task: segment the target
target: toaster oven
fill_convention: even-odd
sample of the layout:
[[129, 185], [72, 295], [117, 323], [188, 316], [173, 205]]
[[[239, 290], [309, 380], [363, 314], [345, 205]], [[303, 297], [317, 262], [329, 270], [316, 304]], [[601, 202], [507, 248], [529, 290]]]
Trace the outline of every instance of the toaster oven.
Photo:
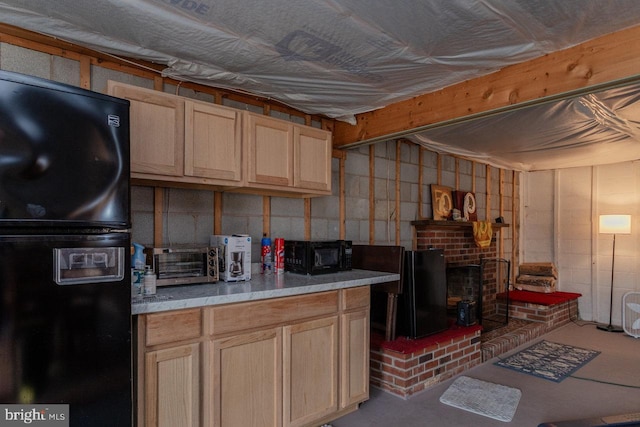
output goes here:
[[160, 286], [194, 284], [203, 284], [219, 281], [218, 256], [218, 248], [208, 247], [181, 246], [179, 247], [149, 248], [145, 250], [147, 259], [147, 264], [151, 265], [156, 276], [156, 285]]

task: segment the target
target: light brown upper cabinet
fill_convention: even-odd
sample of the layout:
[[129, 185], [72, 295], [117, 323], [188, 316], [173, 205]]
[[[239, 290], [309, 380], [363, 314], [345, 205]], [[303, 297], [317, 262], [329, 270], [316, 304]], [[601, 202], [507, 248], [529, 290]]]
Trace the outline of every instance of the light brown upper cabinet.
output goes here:
[[209, 103], [190, 100], [186, 98], [161, 92], [109, 81], [108, 86], [109, 94], [131, 101], [130, 114], [130, 134], [131, 172], [133, 180], [172, 183], [236, 187], [242, 185], [241, 161], [242, 157], [242, 140], [241, 111]]
[[242, 179], [241, 166], [242, 143], [240, 111], [203, 102], [185, 101], [185, 115], [186, 119], [185, 134], [185, 175], [227, 181], [231, 183], [240, 183]]
[[211, 186], [223, 190], [294, 196], [331, 195], [331, 132], [249, 112], [116, 82], [108, 81], [108, 94], [130, 100], [131, 174], [134, 184]]
[[253, 113], [247, 112], [245, 118], [245, 149], [247, 154], [245, 166], [247, 173], [248, 186], [259, 188], [329, 196], [331, 192], [331, 132]]
[[184, 103], [181, 98], [156, 91], [108, 81], [108, 94], [130, 100], [130, 150], [132, 175], [143, 174], [162, 176], [181, 177], [184, 172]]

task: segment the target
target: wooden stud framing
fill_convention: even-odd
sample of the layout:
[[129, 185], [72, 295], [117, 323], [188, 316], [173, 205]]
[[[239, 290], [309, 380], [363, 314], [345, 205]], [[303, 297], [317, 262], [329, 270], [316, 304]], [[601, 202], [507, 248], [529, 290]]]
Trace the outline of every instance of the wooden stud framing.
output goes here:
[[91, 88], [91, 60], [87, 55], [82, 55], [79, 62], [80, 64], [80, 82], [79, 87], [90, 90]]
[[419, 165], [418, 184], [418, 219], [424, 219], [424, 212], [423, 208], [424, 202], [423, 198], [424, 188], [423, 159], [425, 150], [422, 146], [418, 146], [419, 154], [418, 167]]
[[343, 240], [346, 239], [346, 211], [345, 188], [345, 168], [346, 156], [341, 156], [339, 159], [339, 221], [339, 238]]
[[305, 238], [306, 240], [310, 240], [312, 235], [311, 232], [311, 198], [304, 198], [304, 208]]
[[402, 142], [398, 139], [396, 142], [396, 153], [395, 176], [395, 219], [395, 244], [398, 245], [400, 244], [400, 228], [401, 190], [401, 146]]
[[472, 188], [471, 190], [474, 194], [476, 191], [476, 163], [477, 162], [473, 161], [471, 163], [471, 172]]
[[[503, 217], [504, 213], [504, 170], [499, 168], [499, 216]], [[498, 256], [502, 258], [504, 257], [504, 233], [500, 232], [499, 235], [499, 251]]]
[[[263, 233], [270, 237], [271, 209], [271, 196], [263, 196]], [[305, 219], [306, 217], [306, 211], [305, 213]]]
[[486, 221], [491, 221], [491, 195], [492, 191], [491, 172], [491, 166], [486, 164], [486, 198], [485, 215]]
[[375, 146], [369, 146], [369, 244], [375, 244]]
[[222, 226], [223, 204], [223, 196], [222, 192], [216, 191], [214, 193], [214, 217], [213, 230], [215, 235], [219, 235], [222, 234]]
[[159, 247], [164, 246], [163, 239], [163, 217], [164, 195], [165, 189], [162, 187], [154, 187], [154, 245]]
[[519, 232], [520, 228], [519, 213], [519, 193], [516, 188], [519, 188], [519, 173], [512, 171], [512, 207], [511, 205], [512, 213], [512, 225], [511, 229], [512, 235], [511, 262], [512, 262], [511, 269], [511, 283], [515, 283], [517, 266], [519, 265], [519, 238], [520, 234]]

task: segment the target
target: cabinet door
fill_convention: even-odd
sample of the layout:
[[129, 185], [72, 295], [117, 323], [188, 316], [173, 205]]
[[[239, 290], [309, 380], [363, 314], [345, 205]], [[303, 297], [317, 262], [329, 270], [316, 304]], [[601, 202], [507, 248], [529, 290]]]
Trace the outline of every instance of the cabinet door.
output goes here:
[[181, 98], [161, 92], [117, 83], [110, 81], [108, 85], [108, 91], [111, 95], [130, 100], [130, 139], [131, 173], [138, 173], [171, 176], [182, 176], [184, 169], [184, 103]]
[[256, 184], [265, 184], [273, 186], [288, 187], [293, 186], [293, 124], [280, 120], [251, 113], [247, 113], [246, 121], [247, 158], [248, 182]]
[[275, 328], [267, 330], [247, 333], [215, 340], [210, 343], [212, 350], [207, 362], [212, 372], [204, 377], [212, 379], [212, 388], [206, 387], [205, 402], [213, 401], [205, 405], [206, 419], [204, 424], [219, 427], [251, 426], [256, 427], [278, 427], [282, 425], [282, 328]]
[[200, 371], [199, 367], [200, 353], [200, 343], [193, 343], [172, 348], [154, 351], [147, 353], [145, 359], [145, 426], [150, 427], [196, 427], [200, 425], [199, 415], [200, 401]]
[[332, 148], [331, 133], [323, 130], [309, 127], [295, 126], [294, 131], [294, 187], [329, 192], [331, 191], [331, 170]]
[[241, 154], [242, 134], [240, 112], [235, 110], [215, 105], [191, 101], [185, 101], [185, 175], [227, 181], [238, 185], [241, 179]]
[[333, 413], [338, 409], [337, 395], [338, 391], [338, 316], [333, 316], [328, 318], [318, 319], [284, 327], [283, 342], [284, 340], [283, 357], [284, 366], [283, 381], [284, 404], [283, 411], [283, 423], [284, 427], [306, 425]]
[[359, 310], [342, 315], [341, 330], [341, 408], [367, 400], [369, 396], [369, 311], [367, 307]]

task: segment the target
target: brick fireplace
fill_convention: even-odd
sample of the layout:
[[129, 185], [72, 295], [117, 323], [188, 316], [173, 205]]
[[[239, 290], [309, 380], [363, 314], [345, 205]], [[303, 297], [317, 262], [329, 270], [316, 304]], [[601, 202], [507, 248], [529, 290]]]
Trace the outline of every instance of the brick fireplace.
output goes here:
[[[476, 325], [464, 327], [456, 325], [454, 320], [449, 319], [452, 324], [450, 330], [413, 341], [402, 336], [392, 342], [372, 338], [370, 379], [372, 385], [404, 398], [467, 370], [482, 362], [481, 333], [485, 326]], [[497, 245], [495, 235], [504, 225], [498, 225], [494, 229], [494, 236], [488, 248], [478, 248], [474, 241], [472, 224], [427, 220], [414, 222], [418, 250], [433, 248], [443, 248], [447, 265], [465, 265], [480, 264], [482, 259], [495, 259], [497, 255]], [[499, 269], [495, 263], [484, 263], [482, 277], [482, 318], [498, 315], [496, 294], [505, 290], [496, 288], [499, 281]], [[501, 315], [505, 318], [503, 309]]]
[[[484, 317], [482, 325], [460, 326], [450, 319], [451, 325], [449, 330], [419, 339], [398, 338], [392, 341], [385, 341], [383, 336], [372, 334], [371, 339], [370, 385], [406, 399], [418, 392], [450, 378], [544, 334], [548, 331], [564, 324], [577, 316], [578, 299], [581, 294], [561, 292], [546, 294], [524, 291], [505, 292], [503, 276], [509, 277], [499, 263], [483, 262], [483, 316], [509, 319], [509, 325], [515, 323], [516, 329], [500, 328], [486, 334], [488, 323]], [[482, 260], [496, 259], [497, 251], [496, 233], [507, 225], [495, 224], [492, 242], [488, 248], [478, 248], [473, 238], [472, 224], [426, 220], [413, 222], [416, 234], [418, 250], [431, 247], [444, 249], [445, 258], [449, 264], [468, 265], [478, 264]]]
[[492, 224], [493, 232], [493, 237], [489, 246], [485, 248], [480, 248], [475, 244], [472, 224], [463, 222], [423, 220], [425, 221], [413, 221], [416, 235], [416, 248], [420, 250], [432, 248], [443, 248], [445, 259], [448, 267], [462, 267], [467, 266], [471, 267], [468, 275], [472, 276], [477, 267], [481, 265], [481, 290], [482, 300], [478, 302], [481, 309], [481, 318], [493, 320], [498, 314], [496, 295], [500, 292], [505, 291], [504, 285], [499, 289], [506, 279], [504, 265], [496, 260], [498, 255], [496, 235], [505, 224]]

